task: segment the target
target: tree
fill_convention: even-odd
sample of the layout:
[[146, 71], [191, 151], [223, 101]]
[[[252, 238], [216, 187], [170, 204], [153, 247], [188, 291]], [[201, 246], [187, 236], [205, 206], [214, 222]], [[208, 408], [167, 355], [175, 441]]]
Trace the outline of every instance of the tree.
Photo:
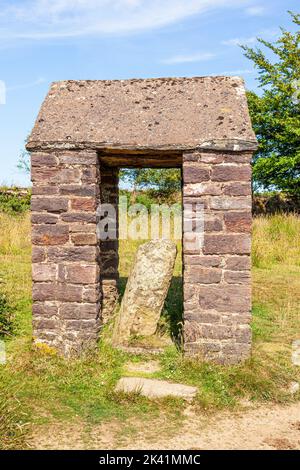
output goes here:
[[146, 168], [140, 169], [128, 169], [122, 170], [120, 176], [122, 181], [126, 181], [131, 184], [134, 194], [139, 189], [148, 189], [156, 196], [162, 199], [166, 199], [181, 189], [181, 173], [179, 169], [168, 169]]
[[[258, 38], [259, 43], [273, 53], [274, 60], [267, 58], [264, 52], [259, 48], [254, 49], [246, 46], [242, 46], [246, 57], [254, 62], [259, 74], [258, 81], [263, 91], [261, 97], [253, 92], [248, 92], [248, 104], [254, 130], [258, 139], [259, 145], [253, 161], [253, 169], [254, 187], [272, 190], [280, 190], [293, 196], [300, 197], [300, 47], [300, 29], [293, 33], [281, 28], [281, 37], [273, 43]], [[295, 25], [300, 26], [300, 15], [289, 12]]]

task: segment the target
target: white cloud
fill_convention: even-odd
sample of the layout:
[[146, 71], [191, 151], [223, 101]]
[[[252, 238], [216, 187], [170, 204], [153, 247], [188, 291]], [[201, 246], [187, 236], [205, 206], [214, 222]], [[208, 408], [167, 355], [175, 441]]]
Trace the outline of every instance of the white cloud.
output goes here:
[[160, 62], [167, 64], [177, 64], [181, 63], [198, 62], [202, 61], [209, 60], [215, 57], [215, 54], [211, 53], [195, 53], [197, 54], [183, 55], [179, 55], [164, 59]]
[[257, 6], [248, 7], [245, 11], [247, 15], [252, 16], [261, 16], [265, 14], [266, 10], [264, 6], [262, 6], [257, 5]]
[[239, 37], [233, 38], [226, 40], [221, 41], [222, 46], [223, 45], [231, 46], [250, 45], [256, 43], [258, 37], [261, 37], [267, 40], [268, 40], [274, 37], [278, 34], [278, 30], [270, 29], [266, 29], [261, 31], [260, 31], [255, 35], [248, 37]]
[[121, 34], [142, 31], [157, 28], [180, 21], [190, 16], [213, 10], [217, 8], [239, 7], [248, 0], [117, 0], [26, 0], [15, 2], [8, 0], [0, 0], [0, 39], [12, 39], [16, 38], [29, 39], [63, 38], [99, 34]]
[[229, 46], [249, 45], [250, 45], [256, 42], [257, 41], [257, 37], [255, 36], [251, 36], [249, 37], [243, 37], [245, 38], [240, 37], [234, 38], [227, 40], [222, 41], [221, 44]]

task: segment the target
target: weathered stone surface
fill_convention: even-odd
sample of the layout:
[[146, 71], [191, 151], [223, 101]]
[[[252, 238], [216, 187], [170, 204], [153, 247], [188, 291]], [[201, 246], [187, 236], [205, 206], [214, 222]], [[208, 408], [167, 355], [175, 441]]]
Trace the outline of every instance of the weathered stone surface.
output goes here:
[[216, 210], [251, 210], [252, 204], [251, 197], [236, 197], [220, 196], [216, 196], [211, 198], [210, 208]]
[[76, 261], [89, 262], [96, 261], [98, 255], [98, 251], [96, 247], [91, 246], [87, 247], [75, 246], [77, 247], [48, 247], [48, 262], [72, 261]]
[[145, 336], [149, 336], [155, 333], [159, 319], [172, 277], [176, 254], [176, 245], [172, 242], [168, 240], [153, 240], [141, 246], [140, 246], [137, 252], [133, 268], [128, 280], [125, 292], [116, 322], [114, 334], [114, 344], [126, 344], [132, 335]]
[[42, 213], [32, 213], [31, 218], [32, 225], [33, 224], [38, 224], [36, 225], [45, 224], [56, 224], [58, 221], [58, 215], [54, 214]]
[[[243, 81], [236, 77], [194, 77], [190, 78], [169, 78], [103, 81], [66, 81], [53, 83], [41, 110], [28, 144], [28, 149], [59, 147], [80, 148], [80, 144], [94, 144], [97, 149], [105, 148], [136, 149], [193, 149], [197, 147], [241, 150], [245, 148], [255, 149], [256, 145], [255, 137], [251, 127]], [[121, 115], [126, 115], [126, 119], [120, 119]]]
[[41, 211], [45, 211], [57, 213], [66, 212], [68, 209], [68, 200], [64, 198], [52, 197], [41, 197], [33, 196], [31, 199], [31, 210], [37, 212]]
[[236, 232], [240, 233], [243, 232], [249, 233], [251, 229], [252, 221], [252, 217], [250, 212], [229, 212], [224, 214], [224, 218], [226, 230], [232, 232]]
[[85, 198], [81, 198], [71, 199], [71, 208], [72, 210], [85, 211], [95, 211], [96, 209], [96, 203], [95, 198], [91, 197], [87, 197]]
[[251, 265], [251, 260], [249, 256], [230, 256], [226, 258], [226, 269], [231, 270], [235, 270], [239, 271], [248, 270], [249, 272]]
[[75, 233], [71, 235], [71, 240], [73, 244], [78, 246], [93, 245], [97, 245], [98, 242], [97, 239], [96, 233]]
[[250, 181], [251, 175], [251, 167], [248, 165], [236, 165], [224, 164], [222, 165], [217, 165], [213, 167], [212, 171], [211, 180], [214, 181], [224, 182], [227, 181]]
[[37, 225], [32, 228], [32, 243], [38, 245], [63, 245], [69, 241], [69, 231], [68, 226], [64, 225]]
[[99, 267], [94, 264], [92, 265], [85, 265], [72, 263], [72, 264], [63, 265], [59, 265], [58, 274], [58, 278], [61, 283], [65, 281], [70, 283], [79, 284], [92, 284], [96, 283], [99, 279]]
[[195, 387], [176, 383], [172, 383], [165, 381], [161, 380], [137, 377], [122, 377], [118, 382], [115, 389], [116, 392], [133, 393], [138, 393], [149, 398], [162, 398], [170, 396], [174, 396], [188, 400], [192, 400], [196, 395], [199, 390]]
[[208, 168], [202, 167], [199, 165], [195, 164], [193, 165], [189, 165], [184, 167], [184, 171], [183, 173], [185, 182], [188, 183], [200, 183], [203, 181], [208, 181], [210, 178], [210, 173]]
[[55, 264], [43, 263], [44, 264], [33, 263], [32, 268], [32, 280], [38, 282], [53, 281], [56, 279], [57, 271], [57, 265]]
[[209, 284], [218, 283], [221, 281], [222, 273], [222, 269], [204, 267], [193, 265], [195, 266], [190, 266], [186, 268], [185, 273], [185, 282], [192, 282], [196, 283]]
[[204, 243], [203, 252], [206, 254], [250, 254], [251, 245], [250, 238], [248, 234], [204, 234]]
[[201, 286], [199, 289], [199, 307], [206, 309], [213, 309], [221, 312], [225, 312], [229, 310], [233, 312], [249, 312], [251, 300], [250, 295], [250, 287], [246, 286], [234, 286], [224, 284], [226, 285], [210, 286]]

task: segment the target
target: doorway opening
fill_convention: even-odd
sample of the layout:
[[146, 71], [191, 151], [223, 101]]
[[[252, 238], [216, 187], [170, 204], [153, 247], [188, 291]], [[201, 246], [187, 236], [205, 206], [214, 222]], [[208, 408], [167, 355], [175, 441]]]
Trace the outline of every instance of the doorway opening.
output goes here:
[[133, 349], [140, 348], [147, 350], [161, 350], [175, 343], [177, 347], [183, 346], [183, 304], [182, 259], [182, 184], [181, 155], [168, 157], [164, 157], [165, 164], [162, 168], [162, 156], [123, 156], [111, 158], [106, 154], [100, 158], [102, 179], [101, 186], [101, 202], [108, 202], [116, 205], [117, 209], [116, 240], [112, 242], [105, 241], [101, 242], [101, 250], [103, 301], [102, 312], [109, 318], [112, 309], [117, 312], [126, 288], [126, 285], [134, 264], [136, 252], [141, 245], [156, 239], [168, 239], [175, 243], [177, 252], [173, 274], [155, 334], [148, 337], [133, 335], [130, 339], [128, 347]]

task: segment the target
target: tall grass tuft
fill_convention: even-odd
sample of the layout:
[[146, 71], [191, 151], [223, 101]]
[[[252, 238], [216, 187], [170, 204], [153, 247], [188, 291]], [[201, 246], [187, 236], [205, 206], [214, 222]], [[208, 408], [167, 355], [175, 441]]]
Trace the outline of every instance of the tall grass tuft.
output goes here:
[[0, 212], [0, 255], [24, 255], [24, 253], [28, 254], [30, 251], [30, 245], [31, 241], [30, 234], [30, 215], [27, 211], [25, 214], [16, 215], [12, 215]]
[[252, 250], [252, 260], [253, 266], [260, 268], [268, 268], [274, 264], [280, 264], [300, 266], [300, 218], [292, 214], [279, 214], [271, 216], [261, 216], [254, 219], [253, 227]]

